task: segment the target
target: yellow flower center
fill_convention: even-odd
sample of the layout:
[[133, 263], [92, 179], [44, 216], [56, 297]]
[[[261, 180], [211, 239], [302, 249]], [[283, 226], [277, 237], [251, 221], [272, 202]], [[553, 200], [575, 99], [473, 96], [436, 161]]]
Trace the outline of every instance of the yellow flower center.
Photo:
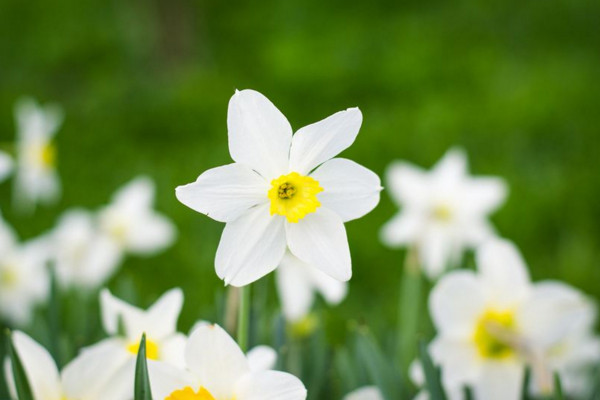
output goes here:
[[432, 211], [432, 217], [436, 220], [440, 222], [447, 222], [452, 219], [453, 213], [451, 209], [448, 205], [444, 204], [440, 204], [440, 205], [435, 206]]
[[3, 286], [8, 287], [12, 286], [17, 282], [18, 278], [17, 273], [13, 270], [14, 269], [9, 267], [7, 268], [3, 268], [0, 272], [0, 285]]
[[510, 343], [510, 338], [514, 336], [515, 330], [515, 325], [514, 312], [505, 310], [504, 311], [488, 310], [478, 320], [473, 337], [477, 349], [481, 357], [485, 358], [502, 359], [510, 357], [514, 355], [514, 350]]
[[270, 215], [277, 214], [287, 217], [288, 222], [296, 223], [310, 213], [315, 212], [317, 208], [321, 205], [317, 198], [317, 194], [323, 191], [323, 189], [316, 180], [308, 176], [303, 176], [295, 172], [291, 173], [272, 180], [271, 184], [272, 186], [268, 193], [268, 197], [270, 200]]
[[209, 391], [202, 387], [201, 387], [197, 393], [190, 387], [188, 386], [181, 390], [177, 390], [171, 393], [165, 400], [216, 400]]
[[[146, 358], [153, 360], [158, 360], [159, 356], [159, 349], [157, 344], [151, 340], [150, 341], [147, 337], [146, 342]], [[131, 353], [137, 355], [139, 351], [139, 342], [135, 342], [128, 345], [127, 350]]]
[[56, 164], [56, 147], [53, 143], [49, 142], [43, 145], [39, 151], [39, 160], [41, 165], [46, 168], [53, 168]]

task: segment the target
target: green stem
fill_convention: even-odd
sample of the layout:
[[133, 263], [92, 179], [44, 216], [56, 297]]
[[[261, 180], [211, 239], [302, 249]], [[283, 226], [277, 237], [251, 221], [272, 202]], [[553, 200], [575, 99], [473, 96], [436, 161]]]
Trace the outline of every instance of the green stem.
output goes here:
[[417, 333], [419, 325], [419, 321], [422, 281], [417, 252], [414, 248], [408, 249], [404, 266], [404, 271], [400, 287], [400, 298], [398, 324], [399, 344], [399, 354], [401, 365], [403, 371], [408, 371], [409, 366], [417, 354]]
[[250, 306], [250, 285], [239, 288], [239, 300], [240, 300], [238, 312], [237, 335], [237, 340], [238, 344], [244, 353], [248, 350], [249, 322]]

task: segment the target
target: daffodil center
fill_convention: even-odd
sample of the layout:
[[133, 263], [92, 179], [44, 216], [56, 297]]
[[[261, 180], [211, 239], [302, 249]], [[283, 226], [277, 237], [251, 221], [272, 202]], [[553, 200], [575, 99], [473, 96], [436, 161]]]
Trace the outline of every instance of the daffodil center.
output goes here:
[[8, 287], [12, 286], [17, 283], [18, 278], [17, 274], [14, 270], [13, 268], [9, 267], [7, 268], [3, 268], [0, 272], [0, 286]]
[[507, 311], [487, 310], [478, 320], [473, 337], [477, 350], [482, 358], [502, 359], [510, 357], [514, 355], [515, 350], [511, 342], [515, 335], [516, 328], [514, 314], [512, 311]]
[[[159, 356], [159, 348], [156, 342], [152, 341], [153, 340], [146, 339], [146, 358], [153, 360], [158, 360]], [[127, 349], [131, 354], [137, 355], [139, 351], [139, 342], [135, 342], [127, 345]]]
[[268, 193], [268, 197], [270, 200], [270, 211], [271, 215], [278, 214], [286, 217], [289, 222], [296, 223], [310, 213], [315, 212], [317, 208], [321, 205], [316, 195], [324, 190], [316, 180], [309, 176], [305, 176], [301, 175], [296, 172], [291, 173], [272, 180], [271, 184], [272, 186]]
[[172, 392], [169, 396], [164, 399], [167, 400], [215, 400], [214, 396], [207, 390], [205, 388], [201, 387], [198, 392], [194, 392], [194, 390], [188, 386], [183, 389]]
[[39, 162], [42, 167], [49, 169], [55, 167], [56, 163], [56, 146], [51, 142], [49, 142], [44, 144], [39, 148], [38, 157]]
[[435, 206], [432, 210], [431, 214], [434, 219], [440, 222], [447, 222], [451, 220], [453, 216], [453, 213], [451, 208], [446, 204], [440, 204]]

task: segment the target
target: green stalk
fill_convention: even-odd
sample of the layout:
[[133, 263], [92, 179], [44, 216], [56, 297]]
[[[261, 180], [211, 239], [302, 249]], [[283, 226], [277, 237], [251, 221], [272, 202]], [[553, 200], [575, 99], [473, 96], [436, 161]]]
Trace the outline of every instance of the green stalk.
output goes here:
[[399, 354], [402, 371], [408, 371], [409, 366], [417, 354], [417, 334], [419, 325], [419, 321], [422, 281], [417, 252], [414, 248], [407, 249], [406, 259], [404, 265], [404, 271], [400, 287], [400, 298], [398, 324], [397, 330], [399, 335]]
[[249, 323], [250, 311], [250, 285], [243, 287], [239, 288], [239, 300], [240, 300], [238, 312], [237, 335], [237, 340], [238, 344], [244, 353], [248, 350]]

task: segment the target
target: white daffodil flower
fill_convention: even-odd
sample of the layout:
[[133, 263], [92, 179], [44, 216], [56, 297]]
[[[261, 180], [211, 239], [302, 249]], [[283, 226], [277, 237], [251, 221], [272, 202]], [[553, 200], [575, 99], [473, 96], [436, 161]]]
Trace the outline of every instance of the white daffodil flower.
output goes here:
[[277, 361], [277, 352], [272, 348], [268, 346], [264, 345], [260, 345], [251, 349], [246, 355], [249, 366], [252, 371], [266, 371], [274, 369]]
[[[472, 388], [476, 399], [495, 400], [519, 399], [526, 364], [532, 367], [534, 390], [545, 394], [552, 393], [555, 352], [568, 344], [595, 315], [593, 304], [578, 291], [562, 283], [552, 282], [531, 283], [524, 263], [517, 249], [509, 241], [493, 240], [483, 245], [476, 253], [478, 271], [454, 271], [444, 276], [433, 289], [430, 298], [430, 312], [438, 334], [430, 346], [430, 352], [434, 360], [441, 366], [443, 383], [450, 391], [467, 386]], [[562, 360], [569, 359], [563, 355]]]
[[286, 252], [276, 272], [276, 284], [282, 306], [283, 314], [288, 321], [293, 322], [301, 321], [309, 312], [314, 300], [314, 296], [315, 292], [320, 292], [328, 303], [334, 305], [339, 303], [345, 298], [347, 291], [347, 283], [338, 281], [316, 268], [303, 262], [289, 252]]
[[25, 210], [31, 210], [39, 203], [53, 203], [59, 198], [61, 191], [60, 181], [56, 168], [56, 150], [53, 139], [63, 120], [63, 114], [60, 108], [55, 105], [40, 106], [32, 99], [27, 98], [18, 102], [15, 108], [15, 115], [17, 127], [17, 163], [14, 196], [15, 206]]
[[495, 177], [472, 177], [468, 175], [467, 159], [463, 151], [451, 148], [429, 173], [407, 162], [397, 161], [391, 164], [386, 173], [386, 182], [393, 200], [402, 207], [401, 211], [384, 226], [381, 232], [381, 240], [388, 246], [415, 246], [421, 263], [427, 275], [431, 278], [437, 278], [448, 267], [459, 263], [463, 251], [467, 248], [473, 248], [494, 235], [494, 230], [486, 217], [501, 205], [506, 197], [507, 189], [503, 180]]
[[74, 209], [67, 212], [61, 217], [56, 228], [52, 232], [49, 239], [52, 252], [52, 260], [58, 282], [64, 287], [72, 286], [87, 289], [92, 289], [101, 286], [113, 273], [121, 261], [122, 253], [119, 247], [113, 241], [100, 231], [94, 215], [87, 211], [78, 209]]
[[13, 171], [14, 167], [14, 163], [12, 159], [7, 153], [0, 151], [0, 182], [2, 182], [8, 178]]
[[345, 396], [343, 400], [385, 400], [381, 392], [378, 387], [372, 386], [366, 386], [355, 390]]
[[[183, 292], [179, 289], [172, 289], [164, 294], [147, 311], [137, 308], [112, 296], [108, 290], [103, 290], [100, 295], [101, 310], [103, 326], [110, 337], [84, 349], [71, 363], [73, 373], [81, 369], [91, 376], [98, 375], [98, 385], [108, 383], [104, 399], [119, 400], [131, 400], [134, 388], [134, 382], [136, 359], [142, 334], [146, 332], [146, 352], [148, 360], [162, 361], [167, 364], [180, 367], [184, 365], [184, 352], [186, 336], [176, 331], [176, 325], [183, 301]], [[119, 332], [120, 325], [124, 332]]]
[[[14, 347], [21, 361], [35, 400], [101, 400], [112, 399], [109, 388], [112, 383], [111, 377], [106, 375], [107, 369], [89, 365], [83, 365], [73, 362], [66, 365], [61, 374], [55, 362], [46, 349], [22, 332], [16, 331], [11, 335]], [[6, 359], [4, 369], [12, 400], [17, 400], [17, 395], [13, 377], [13, 372], [9, 359]], [[105, 362], [105, 366], [109, 367], [111, 360], [105, 358], [95, 360], [99, 362]]]
[[207, 325], [198, 327], [190, 336], [185, 349], [186, 370], [180, 370], [157, 363], [149, 364], [150, 381], [152, 386], [152, 392], [155, 398], [169, 400], [300, 400], [306, 399], [306, 390], [299, 379], [288, 373], [268, 370], [252, 369], [247, 358], [232, 338], [218, 325]]
[[138, 177], [127, 184], [117, 191], [113, 197], [111, 204], [100, 210], [99, 215], [101, 230], [125, 251], [135, 254], [144, 255], [151, 255], [163, 250], [174, 242], [176, 234], [175, 226], [168, 218], [160, 214], [153, 209], [155, 194], [155, 184], [149, 177]]
[[46, 263], [48, 256], [46, 247], [41, 242], [33, 241], [23, 244], [18, 244], [14, 231], [0, 220], [0, 317], [18, 326], [23, 326], [29, 323], [35, 306], [47, 297], [49, 290], [49, 278]]
[[198, 177], [196, 182], [176, 188], [176, 197], [185, 205], [218, 221], [226, 223], [217, 252], [215, 262], [217, 275], [227, 284], [243, 286], [253, 282], [272, 271], [279, 265], [287, 249], [298, 258], [340, 281], [348, 281], [351, 276], [351, 261], [344, 223], [365, 215], [378, 204], [381, 187], [378, 175], [352, 161], [335, 157], [354, 142], [362, 122], [362, 114], [358, 108], [352, 108], [300, 129], [294, 135], [288, 120], [264, 95], [252, 90], [237, 91], [230, 100], [227, 118], [230, 154], [235, 163], [208, 170]]

